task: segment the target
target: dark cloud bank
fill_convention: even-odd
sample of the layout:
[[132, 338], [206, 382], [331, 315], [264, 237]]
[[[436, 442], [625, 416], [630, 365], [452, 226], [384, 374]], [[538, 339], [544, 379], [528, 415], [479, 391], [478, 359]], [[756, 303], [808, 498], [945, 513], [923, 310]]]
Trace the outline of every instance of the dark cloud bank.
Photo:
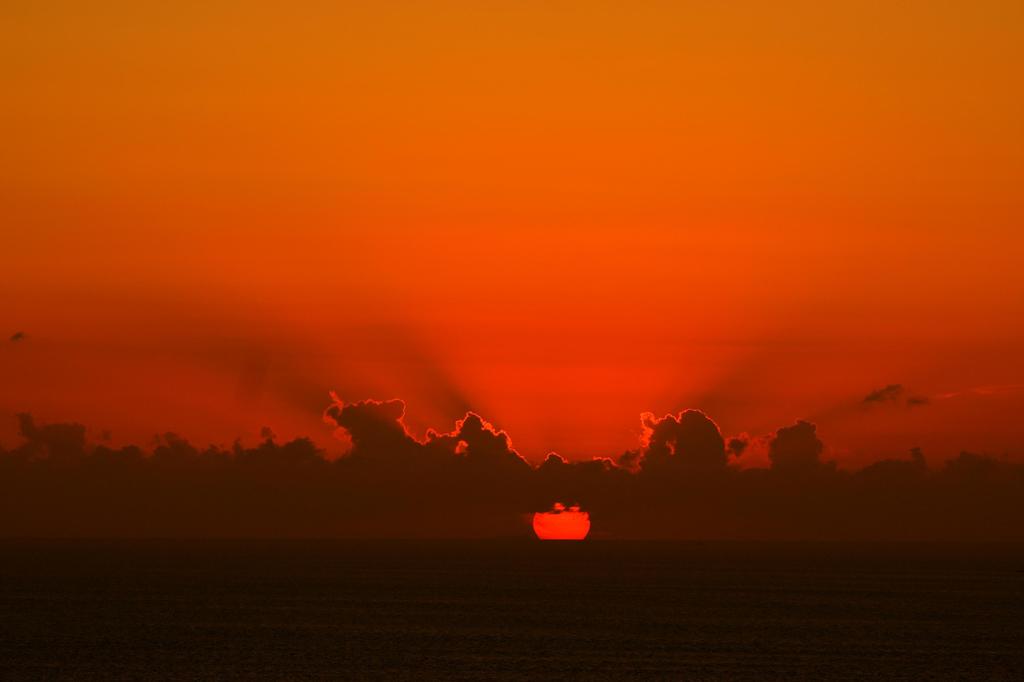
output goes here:
[[429, 432], [421, 441], [410, 436], [403, 423], [404, 403], [393, 400], [331, 405], [324, 418], [349, 434], [353, 446], [348, 456], [329, 462], [307, 438], [278, 444], [269, 428], [259, 446], [199, 449], [171, 433], [160, 437], [150, 453], [133, 446], [116, 449], [87, 441], [85, 428], [77, 424], [37, 424], [29, 415], [19, 415], [22, 445], [0, 452], [0, 535], [82, 537], [479, 537], [529, 535], [529, 515], [558, 503], [579, 504], [591, 513], [593, 536], [615, 538], [909, 540], [1023, 540], [1024, 532], [1024, 466], [967, 452], [932, 471], [918, 450], [903, 460], [884, 460], [852, 474], [822, 460], [823, 445], [813, 424], [801, 420], [759, 441], [766, 448], [771, 468], [738, 470], [729, 461], [755, 444], [745, 437], [725, 439], [714, 422], [697, 410], [666, 416], [642, 415], [644, 434], [639, 447], [618, 458], [569, 463], [554, 453], [536, 468], [517, 454], [506, 435], [470, 412], [449, 433]]

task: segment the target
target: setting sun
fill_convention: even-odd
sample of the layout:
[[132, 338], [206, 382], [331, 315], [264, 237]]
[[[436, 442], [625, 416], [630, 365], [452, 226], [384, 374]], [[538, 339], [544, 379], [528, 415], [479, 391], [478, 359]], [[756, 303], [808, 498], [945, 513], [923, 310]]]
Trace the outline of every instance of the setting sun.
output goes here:
[[581, 511], [579, 506], [566, 507], [556, 502], [551, 511], [535, 513], [533, 519], [533, 528], [536, 535], [540, 540], [584, 540], [588, 534], [590, 529], [590, 521], [589, 514], [585, 511]]

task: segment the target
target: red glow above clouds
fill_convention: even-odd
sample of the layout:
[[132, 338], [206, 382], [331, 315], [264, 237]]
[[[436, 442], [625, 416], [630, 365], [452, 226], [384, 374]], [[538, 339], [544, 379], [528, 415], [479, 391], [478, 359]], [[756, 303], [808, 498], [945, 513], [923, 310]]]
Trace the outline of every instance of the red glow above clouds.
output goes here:
[[[518, 452], [535, 463], [554, 450], [571, 462], [615, 455], [636, 444], [638, 411], [668, 414], [692, 407], [713, 415], [727, 433], [758, 436], [800, 417], [817, 423], [841, 465], [853, 468], [918, 447], [936, 464], [966, 449], [1024, 457], [1024, 390], [983, 393], [978, 387], [1024, 384], [1022, 181], [1024, 169], [1021, 2], [913, 3], [879, 10], [868, 3], [742, 3], [625, 3], [596, 10], [593, 2], [507, 3], [495, 14], [468, 0], [432, 3], [323, 3], [315, 10], [246, 6], [245, 20], [214, 2], [166, 10], [146, 3], [58, 3], [7, 3], [0, 28], [5, 77], [6, 162], [0, 168], [0, 302], [0, 443], [17, 442], [14, 412], [52, 421], [76, 420], [112, 432], [115, 443], [144, 442], [169, 429], [201, 442], [256, 441], [263, 425], [286, 437], [311, 436], [333, 448], [318, 422], [330, 387], [348, 397], [401, 396], [414, 408], [408, 425], [417, 434], [473, 410], [515, 435]], [[868, 392], [896, 383], [932, 400], [911, 409], [895, 401], [860, 406]], [[763, 453], [754, 439], [744, 458]]]

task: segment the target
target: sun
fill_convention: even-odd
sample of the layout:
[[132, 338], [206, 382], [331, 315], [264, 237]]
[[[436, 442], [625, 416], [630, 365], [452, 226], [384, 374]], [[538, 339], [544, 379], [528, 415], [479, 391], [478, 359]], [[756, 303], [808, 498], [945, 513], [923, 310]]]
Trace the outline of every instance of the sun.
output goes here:
[[542, 540], [582, 540], [586, 538], [590, 529], [590, 521], [589, 512], [581, 511], [579, 506], [566, 507], [562, 504], [556, 502], [551, 511], [535, 513], [533, 519], [533, 528], [537, 537]]

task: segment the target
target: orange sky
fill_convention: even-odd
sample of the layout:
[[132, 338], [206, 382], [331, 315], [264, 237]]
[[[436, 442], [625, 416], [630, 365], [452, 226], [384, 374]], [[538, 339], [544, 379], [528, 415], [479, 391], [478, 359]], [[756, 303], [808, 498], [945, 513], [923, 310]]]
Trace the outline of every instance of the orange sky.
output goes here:
[[[310, 434], [331, 445], [320, 415], [333, 388], [345, 399], [403, 397], [412, 429], [445, 428], [470, 407], [509, 432], [522, 452], [536, 462], [550, 449], [574, 458], [617, 454], [637, 443], [640, 412], [703, 408], [729, 433], [762, 434], [802, 416], [816, 421], [833, 457], [850, 466], [920, 444], [932, 458], [967, 449], [1024, 456], [1024, 63], [1024, 7], [1019, 2], [885, 3], [551, 2], [290, 3], [284, 8], [247, 3], [8, 3], [0, 12], [0, 123], [0, 321], [27, 338], [0, 346], [0, 417], [28, 409], [44, 420], [76, 419], [123, 440], [144, 441], [157, 431], [175, 430], [202, 442], [255, 438], [264, 424], [287, 436]], [[924, 407], [858, 404], [868, 392], [896, 382], [931, 401]], [[6, 416], [0, 438], [14, 439]]]

